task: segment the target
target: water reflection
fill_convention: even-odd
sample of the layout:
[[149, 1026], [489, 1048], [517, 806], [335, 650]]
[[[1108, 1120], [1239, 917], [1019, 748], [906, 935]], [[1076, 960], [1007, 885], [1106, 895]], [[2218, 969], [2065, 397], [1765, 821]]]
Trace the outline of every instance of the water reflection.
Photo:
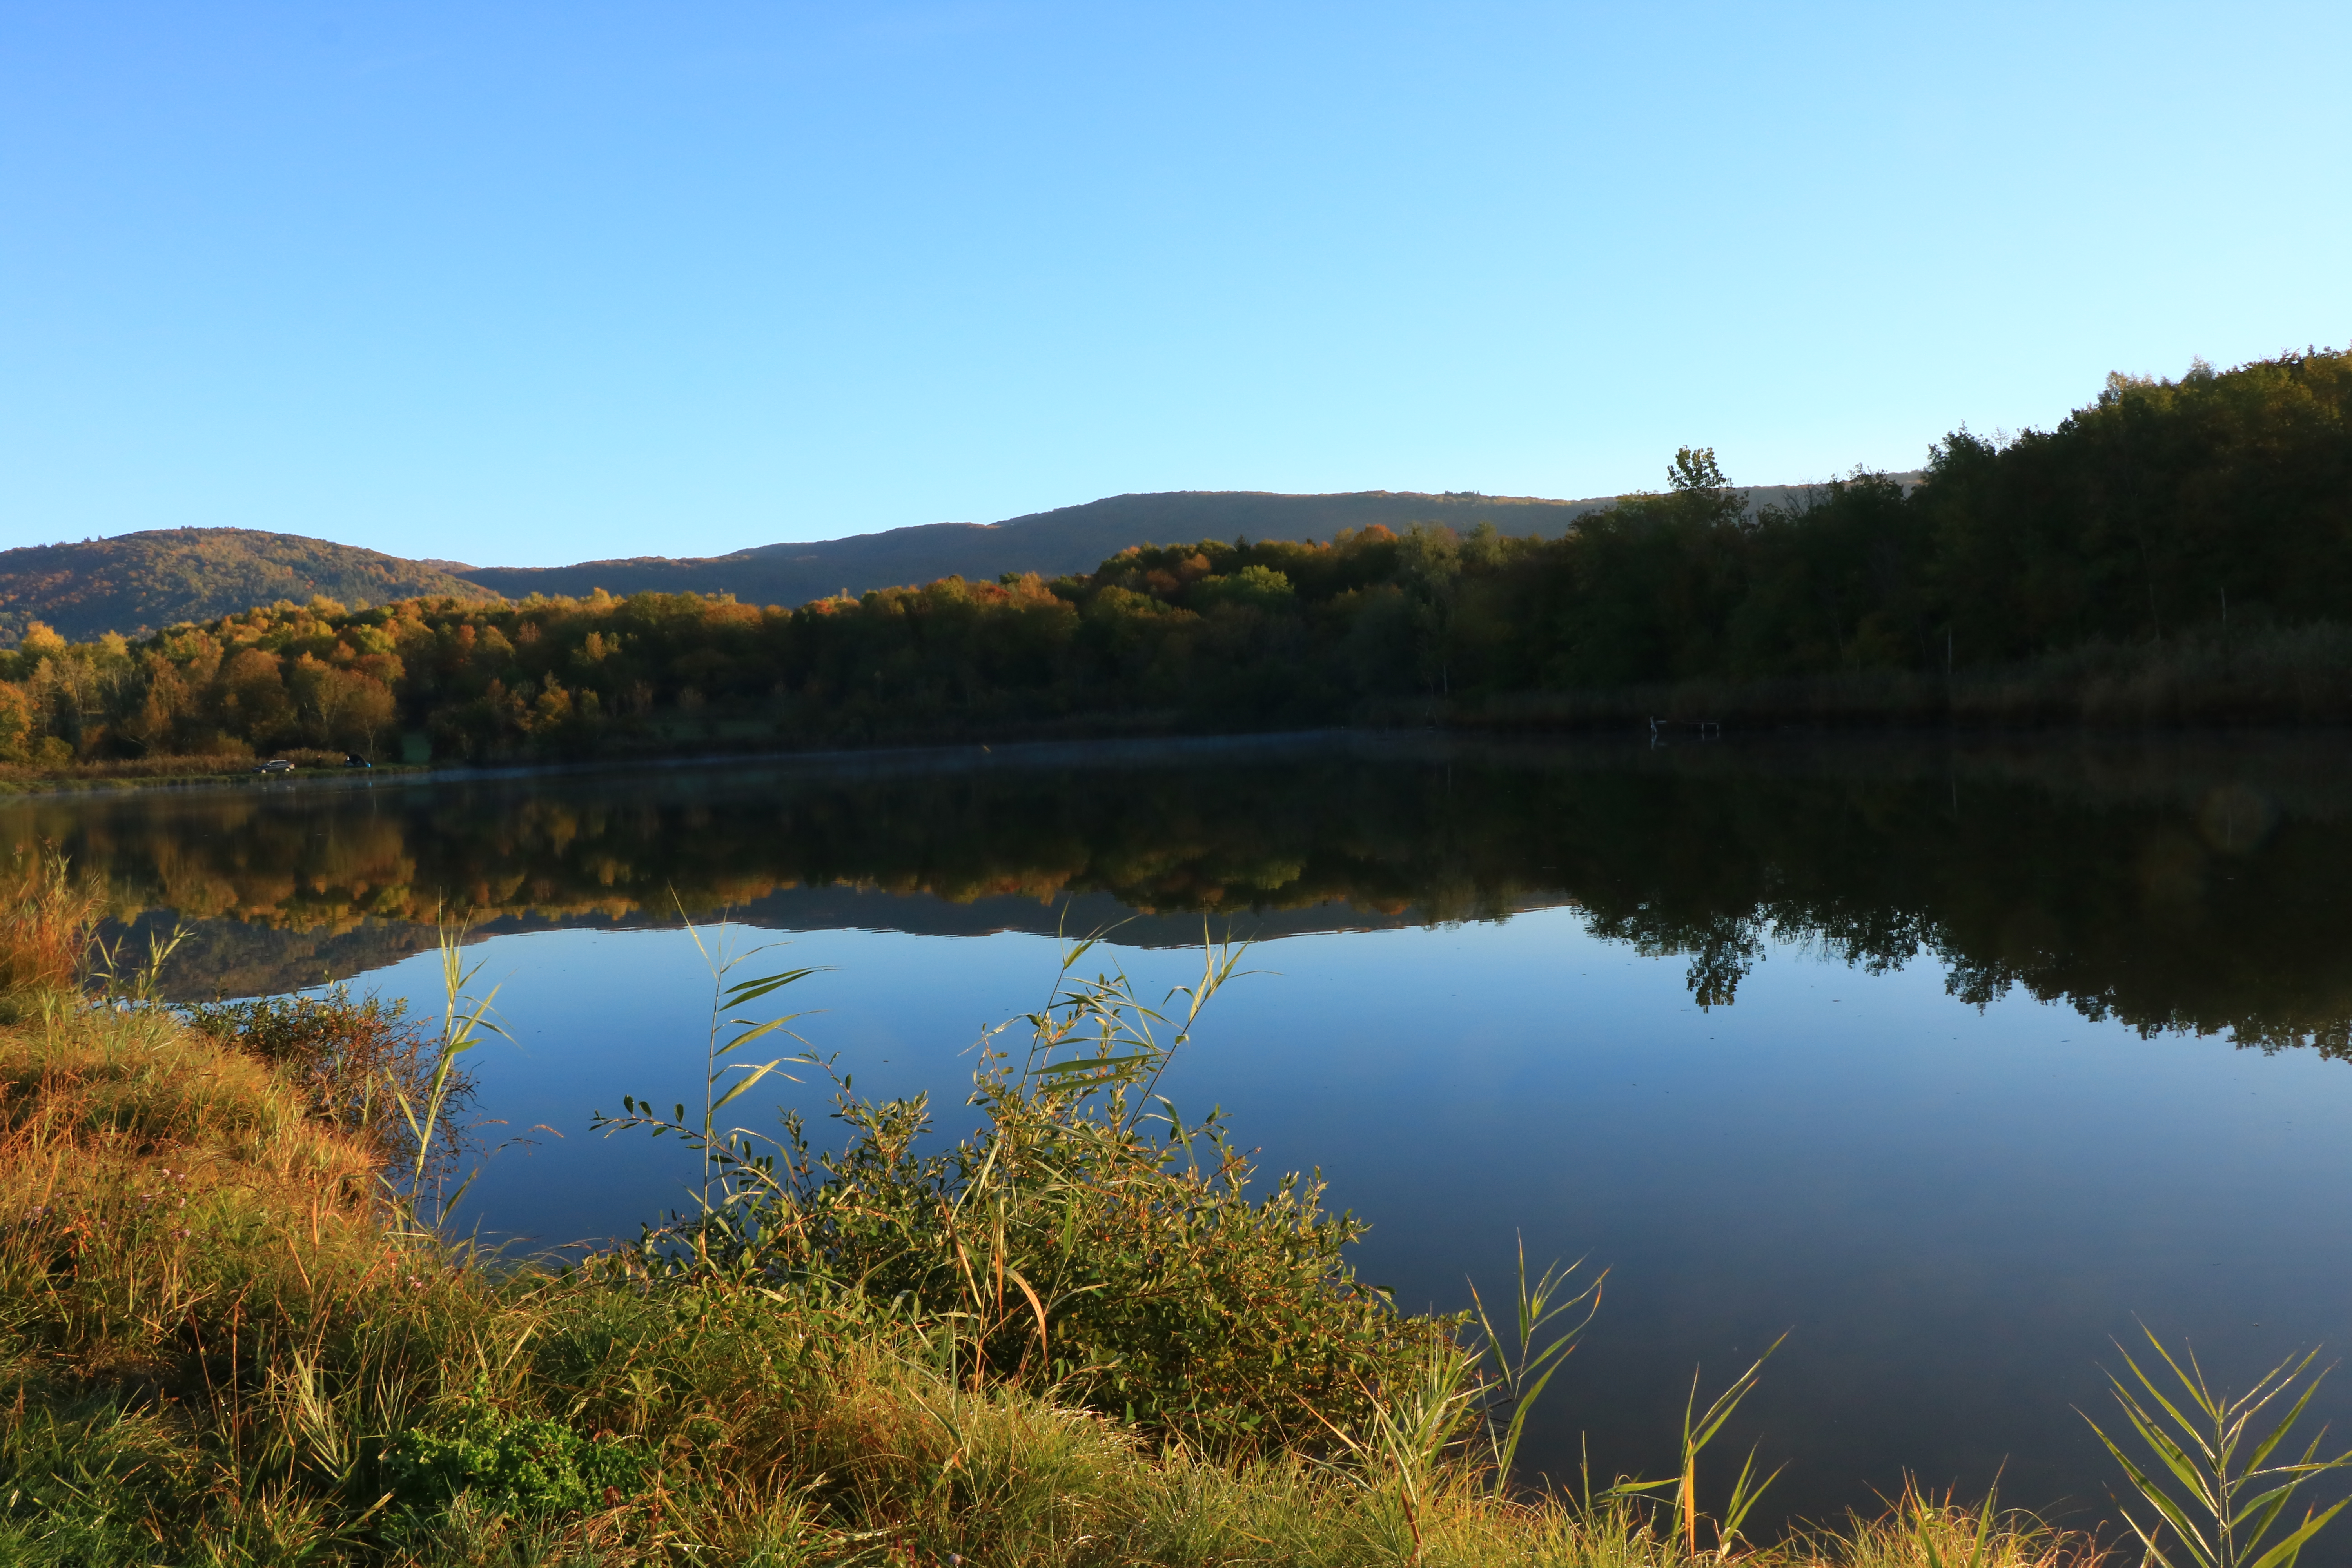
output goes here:
[[[675, 1146], [594, 1141], [587, 1119], [627, 1091], [678, 1099], [696, 1084], [708, 978], [676, 930], [677, 902], [793, 933], [793, 963], [830, 965], [805, 995], [812, 1045], [842, 1053], [877, 1093], [924, 1089], [952, 1107], [975, 1029], [1037, 1005], [1055, 932], [1122, 921], [1119, 958], [1153, 985], [1182, 978], [1202, 923], [1278, 937], [1255, 956], [1274, 975], [1235, 986], [1170, 1090], [1192, 1112], [1222, 1102], [1274, 1170], [1322, 1165], [1337, 1201], [1373, 1219], [1360, 1264], [1412, 1306], [1464, 1304], [1464, 1276], [1496, 1280], [1517, 1247], [1613, 1268], [1607, 1307], [1529, 1441], [1553, 1474], [1664, 1466], [1694, 1363], [1726, 1375], [1785, 1329], [1796, 1331], [1725, 1448], [1794, 1461], [1773, 1506], [1818, 1519], [1921, 1477], [2034, 1506], [2102, 1507], [2108, 1467], [2073, 1411], [2102, 1397], [2095, 1364], [2138, 1312], [2233, 1377], [2352, 1327], [2352, 1079], [2341, 1070], [2352, 1004], [2343, 893], [2352, 848], [2352, 745], [2242, 737], [2146, 745], [1729, 742], [1700, 747], [1512, 746], [1393, 738], [987, 753], [15, 802], [0, 809], [0, 842], [48, 838], [106, 873], [123, 920], [194, 924], [171, 978], [182, 995], [286, 990], [334, 972], [437, 1007], [429, 947], [436, 906], [473, 910], [516, 1041], [482, 1056], [487, 1104], [541, 1142], [493, 1160], [467, 1202], [484, 1227], [549, 1242], [630, 1229], [676, 1189]], [[2352, 1422], [2352, 1387], [2329, 1387], [2319, 1418]]]
[[1574, 904], [1595, 936], [1685, 961], [1689, 993], [1704, 1007], [1729, 1005], [1767, 944], [1795, 942], [1876, 973], [1932, 957], [1956, 996], [1979, 1005], [2015, 987], [2139, 1030], [2216, 1033], [2243, 1045], [2347, 1054], [2352, 1015], [2339, 894], [2352, 868], [2352, 754], [2341, 741], [2219, 739], [2146, 744], [1732, 743], [1658, 751], [1624, 745], [1515, 746], [1360, 739], [937, 755], [562, 775], [18, 802], [0, 808], [0, 841], [51, 840], [106, 875], [121, 920], [193, 924], [170, 980], [178, 995], [271, 993], [380, 967], [427, 944], [437, 910], [467, 913], [480, 932], [656, 924], [730, 908], [749, 923], [804, 930], [845, 925], [940, 934], [1083, 928], [1139, 916], [1121, 938], [1145, 945], [1198, 941], [1202, 917], [1259, 935], [1444, 922]]

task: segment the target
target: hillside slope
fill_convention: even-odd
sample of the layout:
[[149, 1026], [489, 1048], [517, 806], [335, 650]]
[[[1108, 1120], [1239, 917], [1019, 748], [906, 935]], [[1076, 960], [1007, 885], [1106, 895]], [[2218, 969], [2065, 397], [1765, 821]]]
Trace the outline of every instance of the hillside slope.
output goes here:
[[45, 621], [71, 640], [93, 638], [111, 630], [136, 637], [183, 622], [205, 620], [285, 599], [302, 604], [320, 595], [354, 609], [406, 597], [449, 595], [471, 600], [495, 596], [493, 592], [426, 564], [304, 536], [226, 528], [143, 531], [110, 539], [0, 551], [0, 646], [14, 646], [32, 620]]

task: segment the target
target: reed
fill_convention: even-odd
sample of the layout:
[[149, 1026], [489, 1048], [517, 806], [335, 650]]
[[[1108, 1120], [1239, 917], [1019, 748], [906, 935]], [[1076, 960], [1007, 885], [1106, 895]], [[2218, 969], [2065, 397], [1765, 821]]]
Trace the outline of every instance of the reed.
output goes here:
[[1496, 1489], [1508, 1488], [1517, 1469], [1517, 1455], [1528, 1418], [1567, 1355], [1570, 1353], [1598, 1311], [1606, 1272], [1580, 1291], [1565, 1295], [1567, 1284], [1582, 1263], [1550, 1268], [1530, 1283], [1523, 1241], [1517, 1258], [1517, 1287], [1511, 1342], [1496, 1331], [1483, 1297], [1473, 1283], [1473, 1377], [1477, 1381], [1480, 1412]]
[[445, 918], [438, 922], [436, 939], [444, 992], [443, 1019], [436, 1037], [416, 1061], [419, 1072], [392, 1075], [388, 1085], [406, 1134], [406, 1170], [384, 1178], [385, 1189], [397, 1211], [423, 1239], [431, 1236], [458, 1205], [480, 1167], [462, 1179], [453, 1192], [446, 1185], [454, 1160], [454, 1135], [446, 1121], [452, 1110], [470, 1098], [472, 1080], [460, 1065], [462, 1058], [506, 1032], [492, 1015], [499, 986], [476, 996], [473, 992], [481, 966], [464, 963], [464, 926]]
[[[1659, 1494], [1666, 1499], [1664, 1512], [1665, 1533], [1693, 1563], [1710, 1557], [1718, 1562], [1727, 1561], [1741, 1540], [1744, 1521], [1780, 1471], [1758, 1478], [1753, 1448], [1743, 1463], [1721, 1514], [1708, 1517], [1700, 1510], [1697, 1476], [1700, 1458], [1757, 1385], [1764, 1364], [1786, 1340], [1785, 1333], [1700, 1413], [1696, 1410], [1699, 1373], [1696, 1370], [1682, 1424], [1679, 1463], [1675, 1475], [1659, 1479], [1620, 1479], [1600, 1495], [1608, 1504], [1619, 1505], [1653, 1501]], [[1701, 1523], [1709, 1525], [1716, 1541], [1712, 1549], [1703, 1551], [1698, 1541]]]
[[[2340, 1500], [2323, 1510], [2312, 1505], [2281, 1540], [2263, 1546], [2302, 1489], [2327, 1473], [2352, 1466], [2352, 1451], [2322, 1458], [2323, 1428], [2298, 1457], [2273, 1461], [2315, 1395], [2325, 1373], [2304, 1380], [2318, 1352], [2282, 1360], [2241, 1396], [2219, 1394], [2188, 1348], [2178, 1357], [2144, 1327], [2150, 1346], [2172, 1377], [2168, 1390], [2117, 1343], [2132, 1382], [2108, 1373], [2118, 1407], [2177, 1490], [2134, 1459], [2094, 1421], [2089, 1423], [2146, 1504], [2148, 1512], [2124, 1516], [2146, 1551], [2145, 1562], [2174, 1568], [2163, 1544], [2168, 1536], [2193, 1568], [2291, 1568], [2311, 1539], [2352, 1500]], [[2300, 1383], [2302, 1387], [2265, 1435], [2255, 1430], [2255, 1418]]]
[[104, 887], [95, 873], [76, 873], [63, 856], [46, 846], [16, 847], [0, 879], [0, 1006], [10, 1016], [38, 1005], [38, 998], [70, 994], [80, 985], [91, 953], [93, 926], [104, 905]]

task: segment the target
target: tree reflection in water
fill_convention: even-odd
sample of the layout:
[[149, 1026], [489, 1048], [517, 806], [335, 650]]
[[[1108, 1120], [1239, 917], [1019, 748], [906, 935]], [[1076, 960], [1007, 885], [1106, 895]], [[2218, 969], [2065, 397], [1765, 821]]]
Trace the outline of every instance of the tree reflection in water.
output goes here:
[[927, 932], [1082, 929], [1126, 918], [1121, 939], [1156, 945], [1198, 941], [1203, 914], [1244, 934], [1501, 918], [1526, 908], [1578, 905], [1593, 932], [1651, 955], [1682, 955], [1698, 1004], [1727, 1007], [1769, 942], [1794, 941], [1873, 972], [1932, 959], [1959, 998], [1981, 1004], [2014, 987], [2141, 1030], [2215, 1033], [2243, 1046], [2352, 1054], [2352, 970], [2343, 963], [2352, 858], [2352, 747], [2336, 736], [2041, 742], [1743, 740], [1660, 749], [1608, 742], [1537, 744], [1357, 736], [1198, 744], [1024, 748], [512, 776], [451, 775], [363, 787], [272, 787], [20, 801], [0, 807], [0, 843], [52, 842], [104, 874], [121, 922], [192, 925], [168, 980], [182, 997], [278, 992], [374, 969], [429, 945], [437, 910], [467, 913], [479, 931], [672, 922], [671, 889], [689, 911], [793, 929], [847, 924]]

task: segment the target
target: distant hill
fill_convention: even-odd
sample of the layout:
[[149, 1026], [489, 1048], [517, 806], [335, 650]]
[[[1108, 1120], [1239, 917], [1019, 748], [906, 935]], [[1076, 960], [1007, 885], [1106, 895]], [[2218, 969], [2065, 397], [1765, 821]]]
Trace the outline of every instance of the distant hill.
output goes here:
[[550, 568], [456, 569], [461, 576], [507, 595], [584, 595], [600, 587], [618, 596], [643, 591], [730, 593], [744, 602], [793, 605], [833, 593], [929, 582], [950, 574], [987, 581], [1009, 572], [1055, 575], [1087, 572], [1129, 545], [1217, 539], [1328, 539], [1343, 529], [1438, 521], [1465, 530], [1490, 518], [1505, 532], [1558, 535], [1574, 517], [1608, 502], [1383, 491], [1301, 495], [1241, 491], [1181, 491], [1122, 495], [989, 524], [938, 523], [824, 542], [773, 544], [709, 558], [639, 557]]
[[110, 539], [0, 551], [0, 646], [14, 646], [33, 620], [45, 621], [71, 640], [85, 640], [112, 630], [137, 637], [184, 621], [205, 620], [283, 599], [302, 603], [320, 595], [355, 609], [408, 596], [450, 595], [471, 600], [496, 596], [494, 592], [427, 564], [303, 536], [228, 528], [188, 528], [136, 532]]
[[[589, 595], [600, 587], [616, 595], [649, 591], [730, 594], [749, 604], [795, 605], [836, 592], [928, 583], [948, 575], [991, 581], [1003, 574], [1035, 572], [1046, 576], [1085, 573], [1132, 544], [1190, 542], [1206, 539], [1328, 540], [1341, 530], [1433, 521], [1465, 531], [1486, 520], [1506, 534], [1558, 538], [1576, 517], [1614, 504], [1615, 497], [1570, 500], [1444, 493], [1373, 491], [1298, 495], [1245, 491], [1177, 491], [1128, 494], [988, 524], [937, 523], [830, 541], [768, 545], [709, 558], [636, 557], [550, 568], [474, 568], [449, 564], [450, 572], [508, 596]], [[1751, 488], [1750, 507], [1787, 503], [1812, 487]]]
[[[1085, 574], [1129, 545], [1219, 539], [1326, 540], [1342, 530], [1433, 521], [1465, 531], [1487, 520], [1507, 534], [1558, 537], [1577, 516], [1612, 505], [1617, 497], [1573, 500], [1386, 491], [1294, 495], [1244, 491], [1177, 491], [1123, 495], [988, 524], [935, 523], [817, 542], [772, 544], [710, 558], [635, 557], [555, 567], [476, 567], [448, 561], [411, 561], [307, 537], [236, 529], [154, 530], [101, 541], [0, 551], [0, 646], [13, 646], [35, 618], [78, 640], [112, 630], [133, 636], [285, 599], [302, 603], [320, 594], [356, 608], [416, 595], [513, 598], [656, 591], [731, 595], [747, 604], [795, 605], [836, 592], [926, 583], [949, 575], [990, 581], [1005, 573]], [[1763, 487], [1748, 491], [1751, 506], [1787, 502], [1802, 487]]]

